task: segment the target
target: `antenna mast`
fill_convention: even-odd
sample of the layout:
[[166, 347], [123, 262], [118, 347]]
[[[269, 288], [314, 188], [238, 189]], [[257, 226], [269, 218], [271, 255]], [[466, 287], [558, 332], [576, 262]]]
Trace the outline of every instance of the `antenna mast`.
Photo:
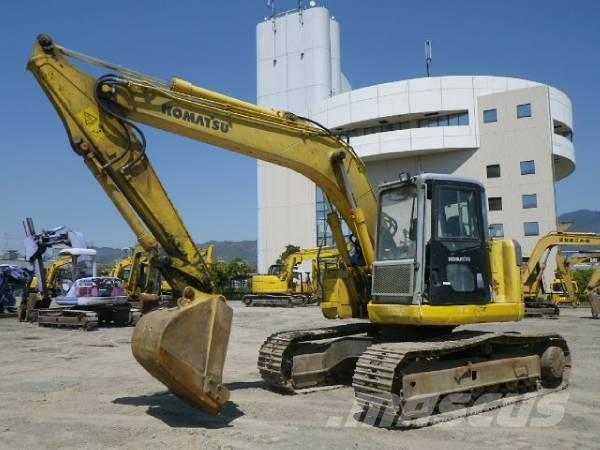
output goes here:
[[267, 0], [267, 7], [271, 9], [271, 18], [274, 18], [276, 14], [275, 11], [275, 0]]
[[431, 40], [426, 40], [425, 43], [425, 53], [426, 69], [427, 77], [430, 77], [430, 72], [432, 60], [432, 44]]

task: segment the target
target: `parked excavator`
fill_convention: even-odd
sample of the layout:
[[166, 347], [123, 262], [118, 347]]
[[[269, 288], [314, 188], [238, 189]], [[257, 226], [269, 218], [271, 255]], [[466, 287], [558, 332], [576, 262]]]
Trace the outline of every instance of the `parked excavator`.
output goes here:
[[126, 282], [129, 277], [131, 272], [134, 254], [137, 249], [129, 248], [123, 248], [122, 251], [124, 252], [125, 256], [115, 262], [109, 273], [109, 276], [119, 278]]
[[[50, 298], [54, 298], [64, 291], [66, 286], [63, 286], [62, 281], [64, 279], [71, 280], [71, 275], [63, 276], [66, 268], [71, 265], [73, 260], [70, 255], [61, 255], [45, 267], [45, 284], [46, 288], [49, 292]], [[18, 314], [19, 320], [23, 321], [27, 320], [28, 310], [29, 305], [29, 310], [39, 308], [39, 303], [42, 299], [42, 295], [40, 292], [40, 284], [37, 277], [33, 276], [29, 284], [28, 288], [24, 293], [19, 307]]]
[[543, 281], [544, 271], [552, 250], [559, 247], [600, 247], [600, 235], [595, 233], [576, 232], [566, 231], [556, 231], [548, 234], [539, 239], [525, 264], [523, 264], [521, 273], [526, 310], [526, 315], [530, 317], [542, 317], [555, 318], [559, 316], [560, 310], [558, 306], [551, 301], [549, 293], [545, 291]]
[[549, 301], [554, 304], [559, 306], [566, 305], [570, 305], [575, 307], [579, 306], [581, 293], [576, 281], [572, 275], [572, 266], [580, 264], [593, 264], [598, 262], [598, 257], [587, 255], [585, 256], [581, 255], [568, 257], [568, 255], [560, 251], [556, 255], [556, 267], [549, 295]]
[[[276, 390], [294, 392], [301, 389], [352, 382], [357, 402], [369, 413], [377, 412], [377, 425], [424, 426], [462, 414], [472, 414], [564, 388], [568, 384], [571, 362], [568, 344], [558, 333], [519, 333], [463, 330], [452, 331], [462, 325], [521, 320], [524, 314], [517, 244], [510, 240], [488, 240], [484, 187], [474, 180], [438, 174], [400, 175], [399, 180], [381, 185], [377, 196], [371, 185], [364, 164], [347, 143], [317, 123], [288, 112], [273, 111], [205, 89], [179, 79], [169, 83], [85, 56], [55, 44], [48, 35], [39, 35], [28, 66], [65, 124], [72, 148], [79, 155], [133, 229], [144, 250], [152, 253], [159, 242], [167, 257], [152, 256], [161, 272], [179, 294], [178, 308], [160, 309], [143, 316], [134, 329], [131, 348], [138, 362], [176, 394], [215, 414], [230, 399], [222, 377], [233, 312], [222, 296], [214, 294], [204, 262], [167, 195], [145, 152], [146, 141], [136, 122], [289, 168], [307, 177], [323, 191], [329, 204], [328, 220], [342, 263], [325, 276], [329, 280], [321, 308], [326, 319], [363, 319], [331, 327], [280, 332], [268, 337], [259, 352], [258, 368], [267, 385]], [[95, 78], [74, 64], [75, 60], [108, 69], [111, 74]], [[448, 394], [462, 393], [460, 411], [446, 411]], [[340, 222], [344, 221], [352, 234], [352, 251], [348, 250]]]
[[[23, 223], [26, 236], [24, 243], [26, 258], [32, 266], [35, 274], [36, 290], [28, 292], [23, 298], [21, 304], [20, 319], [35, 322], [42, 326], [57, 326], [81, 328], [85, 330], [95, 329], [100, 322], [123, 325], [131, 322], [131, 307], [124, 292], [122, 280], [116, 278], [97, 276], [96, 269], [96, 250], [87, 248], [82, 233], [70, 230], [63, 226], [36, 233], [32, 218], [27, 218]], [[59, 245], [69, 246], [59, 251], [59, 258], [69, 258], [71, 271], [70, 277], [60, 281], [70, 283], [60, 291], [56, 289], [56, 271], [46, 271], [43, 257], [46, 250]], [[57, 271], [62, 260], [54, 265]], [[50, 281], [46, 276], [51, 276]]]
[[[145, 252], [140, 245], [135, 248], [130, 250], [130, 254], [122, 259], [117, 261], [111, 271], [111, 275], [125, 280], [125, 287], [130, 303], [139, 304], [142, 313], [146, 313], [159, 305], [163, 300], [167, 305], [172, 299], [172, 294], [173, 290], [167, 281], [162, 279], [150, 256]], [[206, 249], [199, 248], [200, 253], [203, 258], [209, 271], [214, 263], [214, 245], [210, 244]]]
[[[588, 299], [591, 306], [593, 318], [598, 318], [600, 311], [600, 306], [598, 292], [600, 285], [600, 259], [598, 255], [598, 251], [581, 251], [578, 255], [567, 258], [561, 252], [557, 256], [557, 265], [556, 278], [553, 283], [552, 295], [554, 300], [558, 303], [564, 303], [576, 306], [580, 306], [580, 296], [585, 295]], [[573, 278], [572, 273], [572, 268], [577, 265], [586, 265], [593, 268], [592, 274], [587, 284], [582, 291]]]
[[[246, 306], [275, 306], [286, 307], [307, 305], [319, 291], [318, 277], [323, 264], [339, 257], [338, 249], [325, 246], [301, 250], [288, 255], [280, 264], [270, 265], [267, 275], [254, 275], [251, 280], [251, 293], [244, 296], [243, 301]], [[298, 265], [305, 261], [312, 261], [311, 270], [308, 274], [297, 270]]]

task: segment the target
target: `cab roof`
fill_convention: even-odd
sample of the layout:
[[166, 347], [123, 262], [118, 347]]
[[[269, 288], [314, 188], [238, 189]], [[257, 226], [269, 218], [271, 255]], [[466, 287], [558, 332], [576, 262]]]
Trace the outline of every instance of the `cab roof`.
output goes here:
[[[409, 177], [409, 180], [414, 183], [424, 183], [428, 181], [449, 181], [476, 185], [483, 189], [485, 188], [480, 181], [472, 178], [465, 177], [446, 174], [432, 173], [422, 173], [417, 175]], [[380, 191], [386, 189], [393, 187], [393, 186], [405, 183], [407, 180], [398, 179], [398, 180], [382, 183], [378, 188]]]

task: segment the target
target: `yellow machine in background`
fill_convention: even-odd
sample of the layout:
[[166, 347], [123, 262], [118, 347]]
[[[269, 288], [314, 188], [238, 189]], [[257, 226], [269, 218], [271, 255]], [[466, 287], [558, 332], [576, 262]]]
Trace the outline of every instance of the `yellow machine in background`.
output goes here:
[[[557, 268], [551, 294], [552, 301], [557, 304], [570, 304], [577, 307], [580, 303], [580, 298], [581, 294], [589, 295], [594, 289], [600, 285], [600, 258], [597, 251], [580, 251], [577, 256], [566, 257], [563, 253], [557, 253]], [[573, 278], [573, 267], [577, 265], [586, 265], [596, 267], [582, 293], [577, 283]]]
[[559, 277], [552, 279], [551, 288], [548, 294], [548, 298], [551, 303], [555, 305], [565, 305], [578, 306], [580, 302], [579, 298], [580, 294], [580, 291], [576, 281], [572, 280], [570, 276]]
[[133, 261], [133, 254], [134, 250], [130, 248], [130, 254], [116, 261], [109, 274], [109, 276], [119, 278], [125, 281], [129, 278]]
[[[51, 264], [46, 267], [46, 282], [49, 289], [53, 292], [52, 297], [56, 296], [58, 292], [62, 290], [60, 273], [64, 270], [65, 266], [72, 265], [72, 257], [68, 255], [63, 255], [51, 262]], [[38, 291], [38, 279], [34, 276], [30, 284], [30, 293]]]
[[[57, 110], [67, 130], [72, 148], [80, 156], [135, 232], [143, 250], [153, 253], [160, 244], [167, 257], [151, 256], [158, 269], [180, 294], [179, 307], [151, 312], [140, 319], [132, 338], [133, 355], [150, 373], [177, 394], [215, 413], [229, 398], [228, 388], [221, 382], [233, 312], [222, 297], [211, 293], [210, 272], [170, 201], [145, 152], [146, 142], [137, 122], [292, 169], [314, 182], [324, 193], [329, 205], [328, 221], [342, 264], [326, 272], [321, 312], [329, 319], [363, 319], [331, 327], [281, 332], [269, 337], [259, 351], [258, 366], [265, 383], [275, 389], [288, 391], [352, 382], [357, 400], [364, 408], [377, 407], [381, 416], [417, 426], [422, 415], [434, 414], [428, 424], [441, 417], [437, 401], [450, 393], [465, 393], [470, 414], [523, 399], [525, 393], [545, 394], [567, 386], [571, 359], [567, 343], [559, 335], [451, 331], [459, 325], [520, 320], [524, 313], [519, 266], [514, 242], [487, 239], [485, 192], [480, 182], [438, 174], [404, 175], [397, 181], [381, 185], [377, 197], [361, 160], [347, 143], [313, 121], [289, 113], [273, 111], [207, 90], [178, 79], [168, 83], [81, 55], [54, 44], [48, 36], [40, 35], [28, 66]], [[113, 73], [96, 79], [72, 64], [73, 58], [109, 69]], [[513, 393], [499, 401], [484, 402], [475, 393]], [[350, 229], [352, 250], [348, 251], [341, 221]]]
[[550, 291], [548, 294], [549, 301], [556, 305], [563, 305], [568, 304], [574, 306], [578, 306], [580, 302], [580, 291], [576, 281], [572, 278], [571, 265], [588, 262], [591, 257], [577, 257], [567, 258], [567, 256], [559, 251], [556, 256], [556, 265], [555, 276], [552, 282]]
[[[130, 302], [139, 303], [141, 308], [141, 312], [145, 314], [161, 304], [161, 300], [165, 300], [167, 305], [172, 298], [173, 290], [167, 280], [162, 279], [158, 270], [154, 264], [150, 255], [144, 251], [142, 247], [138, 246], [130, 251], [129, 255], [117, 261], [109, 274], [125, 281], [125, 288]], [[214, 263], [214, 245], [210, 245], [205, 249], [199, 248], [200, 253], [203, 258], [209, 271]]]
[[[211, 244], [204, 248], [199, 248], [200, 253], [205, 262], [206, 266], [206, 270], [211, 271], [216, 260], [215, 251], [215, 244]], [[160, 284], [160, 291], [159, 293], [162, 297], [171, 298], [173, 297], [173, 290], [171, 286], [167, 280], [163, 279]]]
[[[527, 316], [558, 316], [560, 312], [551, 294], [545, 291], [543, 281], [544, 271], [552, 250], [558, 247], [600, 247], [600, 235], [595, 233], [573, 232], [550, 232], [538, 240], [529, 258], [522, 268], [521, 274]], [[557, 258], [557, 266], [559, 270], [563, 260]], [[565, 289], [573, 286], [570, 280]], [[572, 298], [576, 295], [572, 292], [567, 294]]]
[[[271, 265], [267, 275], [254, 275], [251, 280], [252, 292], [244, 296], [243, 301], [247, 306], [280, 306], [287, 307], [296, 305], [305, 306], [310, 302], [314, 295], [319, 293], [319, 286], [318, 279], [320, 272], [319, 268], [328, 261], [335, 263], [339, 256], [337, 248], [323, 247], [317, 247], [300, 251], [291, 254], [280, 264]], [[297, 271], [298, 265], [306, 261], [313, 261], [311, 275]]]

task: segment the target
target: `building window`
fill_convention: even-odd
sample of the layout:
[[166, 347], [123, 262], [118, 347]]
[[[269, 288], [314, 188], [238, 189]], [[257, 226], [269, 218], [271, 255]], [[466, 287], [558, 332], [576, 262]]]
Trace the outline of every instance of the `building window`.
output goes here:
[[484, 110], [483, 115], [483, 119], [484, 123], [490, 123], [497, 122], [497, 110], [495, 109], [491, 109], [489, 110]]
[[501, 175], [501, 171], [500, 166], [499, 164], [496, 164], [492, 165], [488, 165], [486, 168], [487, 174], [487, 178], [499, 178]]
[[411, 118], [407, 120], [405, 116], [399, 116], [395, 120], [389, 119], [379, 120], [377, 124], [373, 124], [369, 126], [356, 128], [345, 129], [342, 127], [335, 129], [335, 134], [349, 138], [364, 136], [377, 133], [382, 133], [394, 131], [421, 128], [456, 126], [469, 126], [469, 115], [467, 111], [448, 114], [441, 112], [430, 113], [421, 119], [417, 119]]
[[521, 161], [520, 163], [521, 175], [524, 175], [535, 174], [535, 164], [534, 160], [530, 160], [526, 161]]
[[439, 116], [419, 120], [417, 124], [419, 128], [431, 127], [452, 126], [460, 126], [469, 124], [468, 112], [463, 112], [465, 113], [461, 113]]
[[517, 105], [517, 117], [518, 119], [522, 118], [531, 117], [531, 105], [532, 104], [529, 103], [525, 104]]
[[535, 194], [523, 194], [522, 197], [522, 207], [525, 209], [533, 208], [537, 208], [537, 195]]
[[537, 222], [524, 222], [524, 232], [525, 236], [538, 236], [539, 234], [539, 223]]
[[[317, 221], [316, 226], [316, 234], [317, 239], [316, 246], [333, 246], [335, 245], [330, 227], [327, 221], [327, 216], [329, 211], [324, 193], [318, 188], [316, 188], [316, 217]], [[350, 236], [351, 232], [346, 222], [342, 220], [341, 223], [341, 228], [342, 234], [346, 237]]]
[[317, 246], [326, 245], [333, 245], [333, 240], [331, 232], [327, 220], [327, 213], [328, 213], [326, 201], [323, 193], [318, 187], [316, 190], [316, 215], [317, 221], [316, 228], [317, 242]]
[[564, 137], [567, 139], [572, 142], [573, 140], [573, 132], [570, 128], [569, 126], [564, 123], [557, 120], [553, 120], [554, 133]]
[[489, 228], [490, 230], [490, 235], [492, 238], [497, 237], [495, 238], [500, 238], [504, 237], [504, 233], [503, 224], [490, 224]]
[[570, 141], [573, 142], [573, 132], [569, 130], [568, 131], [560, 132], [556, 132], [556, 134], [557, 134], [564, 137]]
[[488, 200], [489, 210], [492, 211], [501, 211], [502, 209], [502, 198], [500, 197], [489, 197]]

